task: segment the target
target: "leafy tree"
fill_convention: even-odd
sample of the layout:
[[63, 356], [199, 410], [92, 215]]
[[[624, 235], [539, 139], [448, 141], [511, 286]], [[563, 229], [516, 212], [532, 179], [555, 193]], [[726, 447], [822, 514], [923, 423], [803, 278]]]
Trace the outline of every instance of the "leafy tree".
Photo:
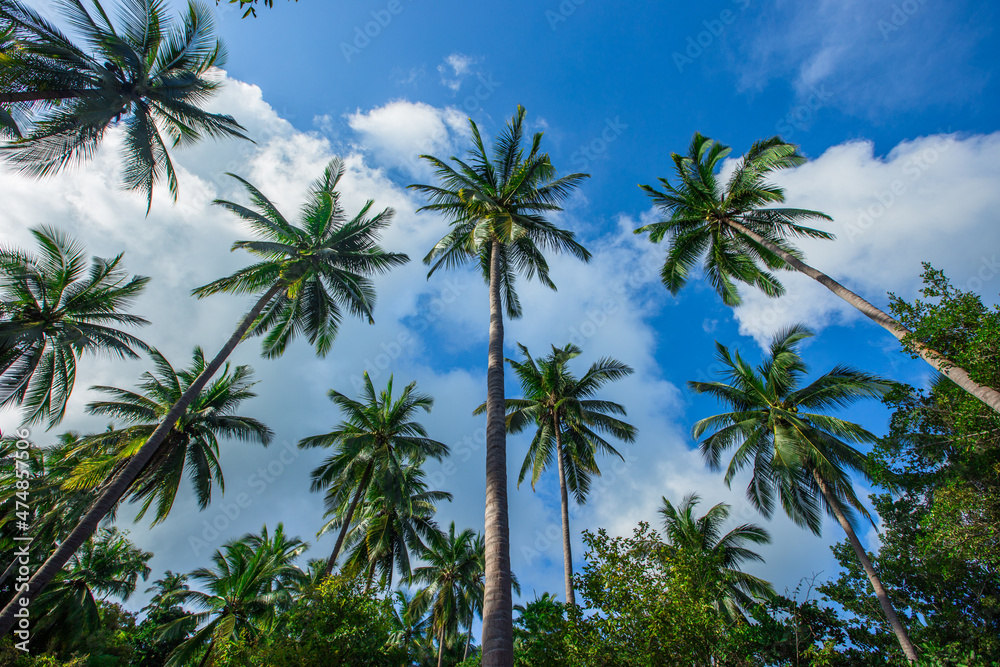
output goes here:
[[[219, 376], [198, 394], [178, 419], [159, 450], [140, 473], [131, 490], [131, 501], [142, 503], [136, 518], [141, 519], [155, 502], [154, 525], [166, 519], [174, 503], [184, 472], [188, 470], [201, 510], [210, 505], [213, 483], [224, 489], [224, 480], [219, 458], [219, 437], [225, 437], [268, 445], [273, 437], [272, 431], [256, 419], [234, 414], [242, 402], [254, 397], [251, 366], [241, 365], [231, 371], [228, 362]], [[108, 395], [109, 400], [90, 402], [85, 409], [91, 414], [106, 416], [119, 421], [121, 428], [81, 439], [78, 444], [84, 461], [74, 472], [66, 486], [71, 489], [94, 488], [122, 468], [150, 437], [161, 421], [206, 368], [207, 364], [202, 348], [195, 347], [191, 367], [177, 371], [157, 349], [149, 351], [156, 371], [144, 371], [136, 392], [108, 386], [93, 386], [92, 390]]]
[[742, 564], [749, 561], [763, 562], [764, 558], [749, 548], [750, 544], [770, 544], [770, 536], [766, 530], [754, 524], [742, 524], [723, 534], [722, 528], [730, 513], [730, 505], [719, 502], [699, 518], [695, 518], [694, 509], [700, 501], [698, 494], [688, 494], [677, 508], [663, 496], [659, 512], [663, 518], [664, 537], [670, 551], [676, 552], [686, 550], [706, 552], [719, 565], [721, 577], [725, 584], [724, 596], [715, 602], [718, 608], [730, 622], [746, 620], [745, 611], [754, 602], [770, 598], [774, 593], [770, 583], [740, 570]]
[[327, 574], [331, 573], [350, 529], [358, 506], [368, 489], [374, 476], [387, 478], [401, 475], [405, 462], [420, 462], [429, 457], [440, 460], [449, 453], [447, 445], [428, 438], [424, 427], [412, 419], [419, 410], [430, 412], [434, 398], [416, 392], [416, 382], [409, 383], [398, 398], [393, 399], [393, 379], [391, 375], [384, 391], [377, 393], [366, 371], [364, 375], [365, 387], [360, 401], [330, 389], [329, 396], [346, 418], [330, 433], [303, 438], [298, 445], [303, 448], [336, 446], [337, 450], [312, 472], [312, 490], [327, 489], [326, 499], [327, 511], [335, 516], [319, 533], [339, 527], [339, 534], [326, 568]]
[[515, 620], [515, 667], [560, 667], [565, 664], [564, 659], [565, 650], [562, 644], [566, 630], [566, 607], [547, 592], [523, 606], [517, 605], [514, 609], [520, 613]]
[[58, 0], [58, 9], [86, 46], [78, 46], [56, 26], [20, 0], [6, 0], [0, 8], [0, 35], [7, 31], [11, 61], [5, 69], [0, 107], [11, 107], [0, 116], [9, 133], [21, 134], [14, 117], [30, 117], [30, 129], [2, 149], [0, 156], [32, 176], [50, 175], [75, 162], [93, 157], [109, 126], [123, 124], [124, 187], [145, 194], [149, 212], [154, 184], [165, 177], [174, 200], [179, 187], [163, 131], [173, 146], [191, 144], [204, 136], [245, 138], [244, 129], [230, 116], [205, 112], [200, 106], [216, 92], [222, 83], [211, 72], [225, 63], [225, 49], [215, 37], [211, 14], [205, 7], [190, 1], [179, 26], [167, 17], [167, 3], [160, 0], [122, 0], [118, 5], [116, 26], [98, 0], [92, 0], [93, 12], [79, 0]]
[[755, 286], [771, 297], [780, 296], [785, 290], [769, 270], [791, 268], [811, 277], [891, 333], [932, 366], [995, 411], [1000, 413], [1000, 391], [975, 379], [945, 353], [928, 346], [901, 323], [827, 275], [804, 263], [802, 254], [789, 241], [793, 238], [833, 239], [833, 234], [799, 224], [808, 219], [831, 220], [827, 215], [815, 211], [773, 206], [784, 202], [784, 190], [764, 180], [774, 171], [803, 164], [806, 160], [795, 146], [775, 137], [755, 143], [737, 164], [724, 186], [716, 173], [731, 149], [696, 132], [686, 155], [673, 154], [677, 184], [660, 177], [662, 191], [647, 185], [640, 186], [669, 219], [641, 227], [635, 233], [649, 233], [653, 243], [669, 236], [669, 246], [661, 274], [664, 285], [675, 295], [686, 283], [690, 272], [704, 256], [704, 273], [727, 306], [741, 303], [734, 281]]
[[796, 349], [798, 343], [814, 334], [801, 326], [794, 326], [774, 336], [767, 359], [755, 369], [720, 343], [716, 344], [725, 382], [689, 382], [689, 388], [698, 393], [709, 393], [733, 411], [699, 420], [691, 431], [696, 440], [708, 434], [699, 445], [712, 470], [721, 470], [723, 452], [736, 448], [724, 475], [727, 487], [738, 472], [749, 466], [753, 474], [747, 489], [747, 498], [764, 516], [772, 516], [776, 498], [790, 519], [820, 535], [823, 508], [835, 518], [844, 530], [908, 661], [917, 661], [915, 649], [853, 527], [853, 509], [869, 516], [854, 491], [850, 472], [872, 481], [871, 465], [850, 443], [873, 443], [877, 438], [859, 425], [815, 411], [847, 407], [862, 399], [883, 396], [890, 386], [879, 377], [845, 366], [838, 366], [804, 387], [799, 387], [808, 369]]
[[506, 438], [504, 419], [503, 314], [515, 319], [523, 314], [514, 284], [519, 273], [530, 279], [536, 276], [545, 285], [555, 290], [543, 250], [566, 251], [587, 262], [591, 254], [575, 240], [574, 234], [547, 221], [545, 215], [561, 210], [560, 205], [588, 175], [577, 173], [559, 177], [547, 154], [540, 151], [542, 133], [535, 133], [527, 156], [523, 145], [525, 109], [521, 105], [496, 141], [490, 156], [476, 124], [470, 120], [473, 144], [468, 163], [453, 157], [454, 166], [434, 156], [422, 155], [435, 169], [439, 185], [410, 185], [431, 201], [419, 210], [437, 211], [448, 219], [452, 228], [423, 259], [431, 267], [428, 277], [440, 268], [453, 268], [471, 262], [477, 264], [488, 286], [490, 310], [487, 383], [486, 521], [485, 525], [486, 561], [483, 645], [488, 667], [508, 666], [512, 660], [513, 633], [507, 497]]
[[[584, 376], [578, 379], [571, 374], [566, 363], [582, 352], [572, 343], [559, 350], [553, 346], [551, 355], [534, 360], [525, 346], [518, 344], [524, 361], [508, 360], [520, 382], [524, 399], [506, 399], [508, 433], [518, 433], [531, 426], [537, 428], [519, 474], [518, 485], [524, 480], [530, 469], [532, 490], [542, 474], [556, 459], [560, 490], [566, 600], [567, 604], [575, 604], [572, 577], [573, 572], [569, 522], [568, 491], [572, 491], [578, 504], [585, 503], [593, 475], [601, 475], [596, 459], [597, 453], [622, 456], [600, 433], [609, 434], [627, 442], [634, 442], [636, 431], [633, 426], [613, 416], [626, 414], [625, 408], [614, 402], [594, 398], [595, 394], [605, 383], [624, 378], [634, 370], [618, 360], [608, 357], [592, 364]], [[483, 403], [474, 414], [481, 414], [487, 407]]]
[[[353, 218], [348, 219], [340, 203], [336, 187], [345, 170], [339, 160], [333, 160], [313, 187], [302, 213], [302, 226], [291, 225], [261, 192], [245, 181], [236, 177], [247, 188], [256, 209], [221, 200], [217, 202], [244, 219], [263, 240], [235, 242], [234, 249], [246, 249], [263, 260], [194, 291], [199, 298], [220, 292], [261, 295], [220, 351], [189, 387], [129, 463], [105, 487], [99, 499], [88, 510], [84, 518], [29, 582], [32, 596], [38, 594], [126, 492], [166, 438], [176, 422], [246, 335], [264, 335], [264, 356], [280, 357], [289, 342], [300, 333], [305, 335], [321, 357], [329, 352], [343, 316], [342, 308], [372, 321], [375, 294], [371, 276], [381, 274], [409, 260], [405, 255], [386, 252], [376, 244], [380, 231], [389, 224], [392, 214], [390, 208], [370, 217], [371, 201]], [[15, 605], [8, 603], [0, 617], [0, 636], [13, 626]]]
[[150, 278], [139, 276], [129, 277], [121, 268], [122, 254], [110, 259], [92, 258], [88, 272], [84, 247], [71, 237], [51, 227], [44, 226], [30, 230], [40, 249], [37, 256], [16, 249], [0, 248], [0, 407], [21, 406], [25, 424], [47, 421], [50, 428], [62, 420], [75, 382], [77, 359], [82, 354], [106, 355], [113, 358], [138, 359], [137, 350], [147, 350], [143, 342], [118, 328], [146, 325], [147, 320], [123, 311], [141, 294]]
[[[138, 626], [132, 640], [133, 654], [129, 663], [130, 667], [164, 667], [169, 655], [182, 643], [189, 638], [190, 634], [197, 626], [197, 620], [181, 606], [180, 601], [189, 589], [187, 582], [188, 575], [175, 573], [167, 570], [162, 578], [154, 581], [153, 586], [147, 589], [146, 593], [154, 593], [149, 604], [142, 609], [146, 616]], [[171, 641], [165, 641], [159, 638], [161, 626], [187, 618], [186, 622], [179, 623]]]

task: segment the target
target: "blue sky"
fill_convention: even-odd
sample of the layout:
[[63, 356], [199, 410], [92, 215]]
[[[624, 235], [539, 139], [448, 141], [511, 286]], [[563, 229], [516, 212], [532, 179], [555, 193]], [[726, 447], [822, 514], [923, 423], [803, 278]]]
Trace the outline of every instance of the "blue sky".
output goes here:
[[[699, 3], [608, 3], [597, 0], [489, 3], [390, 1], [344, 3], [278, 0], [254, 20], [225, 5], [216, 9], [219, 30], [228, 47], [227, 84], [212, 106], [242, 121], [257, 143], [209, 143], [177, 152], [182, 193], [176, 205], [159, 191], [148, 220], [142, 202], [117, 190], [116, 134], [95, 161], [57, 178], [38, 183], [5, 172], [0, 182], [0, 228], [6, 241], [28, 246], [27, 228], [44, 222], [65, 225], [101, 257], [123, 252], [131, 269], [154, 278], [137, 310], [155, 323], [141, 334], [180, 366], [195, 344], [216, 350], [247, 304], [225, 295], [196, 303], [187, 292], [242, 265], [228, 247], [245, 232], [210, 200], [242, 196], [221, 173], [231, 170], [247, 177], [291, 214], [330, 156], [341, 155], [349, 167], [343, 188], [350, 212], [369, 198], [398, 212], [385, 247], [409, 253], [414, 262], [380, 282], [376, 326], [347, 322], [329, 358], [318, 362], [303, 343], [276, 362], [260, 360], [253, 340], [233, 357], [258, 369], [258, 397], [245, 408], [277, 431], [279, 443], [267, 450], [228, 443], [222, 448], [228, 491], [199, 515], [187, 491], [169, 520], [151, 531], [143, 523], [130, 527], [137, 542], [156, 553], [153, 573], [199, 567], [224, 539], [283, 520], [287, 530], [317, 544], [309, 556], [326, 556], [333, 538], [313, 539], [321, 523], [321, 497], [308, 492], [306, 479], [322, 454], [280, 448], [337, 423], [325, 390], [353, 393], [361, 371], [417, 383], [438, 400], [426, 423], [431, 435], [454, 446], [453, 466], [434, 470], [436, 480], [457, 499], [439, 510], [439, 520], [481, 529], [484, 472], [479, 420], [469, 414], [485, 395], [486, 290], [471, 271], [436, 275], [428, 281], [419, 260], [446, 229], [441, 219], [414, 211], [422, 202], [404, 186], [432, 178], [414, 155], [425, 151], [442, 157], [466, 151], [468, 116], [492, 137], [521, 103], [558, 169], [592, 174], [557, 220], [576, 232], [595, 256], [588, 267], [566, 257], [552, 260], [557, 293], [521, 283], [526, 318], [507, 326], [508, 356], [520, 340], [536, 355], [572, 340], [585, 349], [578, 371], [600, 356], [613, 355], [637, 368], [634, 377], [608, 389], [608, 397], [624, 404], [641, 433], [622, 464], [610, 461], [587, 506], [573, 512], [574, 531], [601, 526], [623, 535], [639, 520], [655, 521], [660, 495], [674, 501], [697, 489], [708, 502], [731, 501], [736, 520], [766, 522], [702, 464], [689, 435], [691, 424], [719, 408], [685, 390], [685, 381], [712, 377], [715, 339], [757, 360], [761, 344], [782, 325], [801, 320], [819, 332], [804, 350], [807, 361], [819, 373], [842, 361], [913, 384], [927, 381], [928, 368], [898, 352], [893, 338], [804, 278], [783, 275], [789, 296], [772, 302], [748, 291], [745, 305], [733, 312], [697, 279], [676, 299], [655, 278], [663, 251], [630, 231], [657, 218], [637, 184], [670, 175], [670, 152], [684, 152], [695, 130], [731, 145], [736, 156], [757, 140], [780, 132], [814, 161], [778, 177], [792, 205], [830, 212], [838, 241], [802, 244], [809, 259], [880, 306], [889, 292], [915, 297], [921, 261], [932, 261], [959, 285], [997, 301], [1000, 196], [996, 8], [986, 1], [907, 2], [741, 0]], [[534, 495], [525, 487], [511, 495], [513, 564], [527, 592], [562, 592], [556, 495], [549, 475]], [[827, 545], [842, 538], [832, 521], [818, 539], [778, 517], [768, 525], [775, 539], [759, 572], [782, 590], [815, 573], [834, 574]], [[106, 425], [82, 415], [91, 383], [130, 387], [149, 362], [83, 364], [66, 428], [98, 430]], [[844, 415], [882, 433], [889, 414], [872, 403]], [[510, 439], [511, 478], [519, 468], [527, 440]], [[241, 492], [253, 501], [233, 518], [227, 513]], [[16, 425], [16, 414], [0, 415], [4, 431]], [[583, 555], [579, 537], [574, 542], [577, 568]]]

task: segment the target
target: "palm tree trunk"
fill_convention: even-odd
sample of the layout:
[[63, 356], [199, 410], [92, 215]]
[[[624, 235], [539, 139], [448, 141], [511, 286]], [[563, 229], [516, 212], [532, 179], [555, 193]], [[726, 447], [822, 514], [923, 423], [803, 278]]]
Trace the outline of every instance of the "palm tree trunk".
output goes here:
[[141, 448], [88, 509], [78, 524], [28, 582], [28, 590], [10, 600], [0, 616], [0, 637], [5, 636], [13, 627], [19, 600], [26, 597], [30, 601], [40, 594], [75, 552], [94, 534], [103, 518], [120, 501], [146, 464], [155, 453], [180, 417], [236, 347], [264, 308], [285, 285], [279, 282], [264, 294], [245, 317], [224, 346], [212, 361], [184, 393]]
[[215, 638], [213, 637], [205, 654], [202, 659], [199, 663], [199, 667], [204, 667], [207, 660], [209, 660], [213, 650], [214, 650]]
[[463, 656], [463, 662], [467, 660], [471, 644], [472, 634], [471, 622], [467, 635], [467, 640]]
[[[860, 296], [842, 285], [824, 273], [808, 265], [732, 219], [726, 221], [733, 229], [755, 241], [783, 259], [788, 264], [800, 272], [812, 278], [855, 307], [865, 315], [880, 325], [901, 341], [912, 333], [895, 319]], [[912, 340], [908, 343], [920, 356], [937, 370], [963, 389], [1000, 414], [1000, 391], [980, 384], [973, 380], [965, 370], [955, 365], [939, 353], [916, 340]]]
[[487, 389], [486, 503], [485, 520], [485, 569], [482, 641], [483, 649], [482, 667], [513, 667], [513, 639], [507, 486], [503, 340], [503, 315], [500, 291], [500, 243], [494, 239], [491, 250], [489, 292], [490, 306]]
[[439, 631], [439, 647], [438, 654], [437, 667], [442, 667], [443, 661], [444, 635], [444, 628], [443, 625]]
[[892, 605], [887, 592], [875, 571], [864, 549], [836, 499], [830, 492], [825, 482], [816, 471], [812, 471], [813, 476], [831, 509], [844, 530], [864, 570], [867, 575], [885, 615], [907, 659], [912, 663], [917, 662], [917, 654], [915, 648], [897, 615]]
[[325, 576], [330, 576], [339, 554], [350, 526], [356, 508], [370, 481], [375, 461], [372, 458], [367, 467], [349, 508], [332, 553], [328, 561], [325, 572]]
[[561, 512], [564, 564], [565, 587], [566, 595], [565, 599], [567, 605], [576, 605], [572, 579], [573, 570], [568, 509], [568, 496], [564, 460], [564, 454], [561, 444], [558, 415], [553, 414], [552, 418], [557, 447], [556, 451], [558, 466], [561, 502]]

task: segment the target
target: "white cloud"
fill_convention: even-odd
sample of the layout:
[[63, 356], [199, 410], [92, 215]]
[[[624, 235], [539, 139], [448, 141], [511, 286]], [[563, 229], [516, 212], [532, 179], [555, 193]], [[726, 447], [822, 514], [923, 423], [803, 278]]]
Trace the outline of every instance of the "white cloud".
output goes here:
[[454, 92], [457, 92], [461, 87], [464, 80], [469, 74], [473, 73], [472, 67], [479, 62], [479, 58], [456, 52], [449, 55], [444, 60], [437, 68], [440, 75], [442, 84]]

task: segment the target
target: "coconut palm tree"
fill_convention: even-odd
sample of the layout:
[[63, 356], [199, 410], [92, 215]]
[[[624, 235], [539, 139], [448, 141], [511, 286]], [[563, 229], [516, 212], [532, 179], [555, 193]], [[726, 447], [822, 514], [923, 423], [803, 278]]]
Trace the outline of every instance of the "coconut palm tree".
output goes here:
[[[531, 473], [531, 484], [533, 491], [541, 474], [556, 460], [560, 491], [563, 539], [565, 587], [567, 604], [576, 604], [572, 581], [572, 558], [569, 521], [568, 491], [572, 491], [578, 504], [585, 504], [593, 475], [601, 475], [596, 458], [598, 453], [623, 457], [600, 433], [609, 434], [626, 442], [635, 442], [635, 427], [611, 415], [626, 415], [625, 408], [619, 404], [594, 398], [595, 394], [605, 383], [626, 377], [634, 371], [629, 366], [611, 357], [599, 359], [579, 381], [568, 371], [567, 362], [582, 353], [579, 348], [571, 343], [560, 349], [553, 346], [550, 356], [533, 359], [525, 346], [518, 344], [524, 361], [508, 360], [520, 382], [524, 399], [506, 399], [508, 433], [518, 433], [531, 426], [537, 429], [520, 471], [518, 485]], [[475, 413], [480, 414], [486, 406], [481, 405]]]
[[755, 143], [738, 163], [725, 185], [716, 173], [731, 149], [696, 132], [686, 155], [672, 154], [678, 184], [671, 184], [667, 178], [659, 178], [662, 190], [646, 185], [640, 186], [669, 219], [640, 227], [635, 233], [649, 233], [650, 240], [657, 243], [669, 236], [669, 245], [661, 272], [662, 282], [675, 295], [686, 283], [691, 270], [704, 258], [704, 274], [728, 306], [739, 306], [740, 298], [734, 281], [753, 285], [772, 297], [783, 295], [785, 289], [769, 271], [775, 269], [794, 269], [812, 278], [855, 307], [917, 353], [937, 370], [996, 411], [1000, 413], [1000, 390], [978, 384], [964, 370], [912, 337], [912, 333], [889, 315], [830, 277], [805, 263], [802, 255], [788, 239], [795, 238], [834, 239], [833, 234], [798, 224], [808, 220], [830, 220], [829, 216], [816, 211], [772, 206], [784, 202], [784, 190], [764, 179], [774, 171], [803, 164], [806, 160], [795, 146], [775, 137]]
[[[393, 592], [391, 596], [393, 603], [391, 610], [393, 629], [389, 641], [394, 646], [400, 647], [409, 657], [413, 652], [424, 649], [422, 639], [430, 628], [430, 617], [422, 614], [415, 614], [412, 604], [412, 596], [408, 595], [406, 591], [400, 589]], [[409, 667], [413, 663], [409, 662], [402, 667]]]
[[523, 314], [514, 283], [519, 272], [529, 279], [536, 277], [545, 285], [555, 290], [543, 251], [566, 251], [587, 262], [591, 254], [576, 241], [572, 232], [558, 228], [546, 219], [547, 214], [561, 210], [560, 205], [588, 175], [577, 173], [559, 177], [547, 154], [540, 151], [542, 133], [535, 134], [526, 155], [523, 144], [525, 110], [520, 105], [489, 154], [476, 124], [470, 120], [473, 143], [468, 162], [452, 157], [453, 165], [430, 155], [420, 156], [434, 166], [439, 185], [410, 185], [431, 201], [419, 210], [437, 211], [448, 219], [452, 228], [423, 259], [431, 267], [428, 277], [440, 268], [452, 268], [471, 262], [477, 264], [488, 286], [490, 310], [487, 385], [486, 523], [485, 530], [487, 567], [484, 618], [484, 667], [508, 666], [513, 660], [513, 639], [504, 409], [503, 314], [515, 319]]
[[68, 235], [51, 227], [43, 226], [30, 230], [40, 249], [37, 256], [9, 248], [0, 248], [0, 408], [19, 406], [24, 410], [23, 418], [26, 425], [47, 420], [49, 428], [61, 421], [75, 383], [77, 359], [83, 354], [104, 355], [114, 358], [138, 359], [137, 350], [147, 350], [145, 343], [116, 327], [145, 326], [149, 321], [123, 311], [142, 293], [150, 278], [128, 275], [121, 267], [122, 254], [110, 259], [91, 258], [89, 270], [84, 247]]
[[[440, 461], [450, 452], [447, 445], [428, 438], [424, 427], [412, 419], [419, 410], [430, 411], [434, 399], [428, 395], [416, 393], [416, 382], [410, 382], [397, 399], [393, 399], [393, 379], [391, 375], [384, 391], [377, 393], [366, 371], [364, 377], [364, 391], [361, 400], [355, 400], [334, 390], [329, 391], [329, 397], [346, 417], [331, 433], [307, 437], [298, 443], [303, 448], [336, 446], [337, 450], [312, 472], [312, 491], [328, 489], [326, 499], [328, 513], [335, 513], [335, 525], [341, 529], [327, 565], [327, 574], [331, 573], [352, 523], [359, 503], [367, 492], [373, 476], [399, 476], [406, 461], [418, 463], [429, 457]], [[329, 523], [319, 533], [325, 532], [335, 526]], [[345, 502], [347, 497], [352, 497], [349, 505]]]
[[695, 518], [694, 510], [701, 500], [697, 494], [688, 494], [677, 507], [664, 497], [659, 512], [663, 519], [664, 537], [669, 550], [687, 550], [708, 555], [718, 563], [726, 589], [726, 596], [717, 602], [717, 607], [730, 622], [747, 619], [744, 610], [756, 600], [768, 599], [775, 594], [770, 583], [742, 571], [740, 566], [749, 561], [763, 562], [764, 558], [749, 548], [749, 544], [769, 544], [772, 538], [764, 528], [753, 524], [742, 524], [723, 534], [721, 529], [730, 516], [730, 504], [718, 503], [699, 518]]
[[[314, 185], [302, 214], [302, 226], [292, 225], [257, 188], [235, 176], [247, 188], [254, 208], [222, 200], [216, 202], [244, 219], [262, 239], [234, 243], [233, 249], [244, 249], [260, 257], [261, 261], [194, 291], [195, 296], [203, 297], [222, 292], [258, 295], [256, 301], [219, 353], [190, 385], [143, 446], [113, 480], [109, 480], [97, 501], [88, 510], [82, 521], [29, 581], [28, 598], [39, 593], [81, 544], [95, 531], [102, 518], [119, 502], [183, 414], [243, 338], [248, 335], [263, 335], [263, 356], [278, 357], [297, 334], [305, 335], [321, 357], [328, 354], [343, 318], [343, 309], [372, 321], [375, 293], [371, 276], [381, 274], [409, 260], [406, 255], [386, 252], [376, 244], [380, 231], [391, 222], [391, 209], [369, 216], [373, 202], [369, 201], [355, 217], [348, 219], [340, 203], [336, 187], [344, 171], [341, 161], [334, 159]], [[9, 602], [0, 615], [0, 636], [13, 626], [15, 605]]]
[[823, 508], [840, 523], [866, 572], [884, 612], [908, 660], [916, 661], [916, 652], [884, 588], [854, 530], [854, 509], [871, 520], [853, 488], [852, 473], [872, 483], [868, 459], [848, 443], [874, 443], [878, 438], [859, 425], [816, 411], [847, 407], [860, 400], [882, 396], [891, 387], [887, 380], [843, 365], [838, 366], [805, 386], [800, 386], [808, 369], [796, 349], [799, 342], [813, 335], [806, 327], [793, 326], [773, 337], [767, 359], [755, 369], [720, 343], [716, 343], [725, 381], [687, 383], [696, 393], [707, 393], [732, 408], [730, 412], [702, 419], [693, 428], [693, 436], [699, 440], [702, 453], [713, 470], [721, 470], [723, 452], [736, 448], [723, 478], [728, 486], [738, 472], [749, 467], [752, 473], [746, 497], [764, 516], [771, 517], [777, 500], [793, 522], [820, 535]]
[[[58, 28], [20, 0], [5, 0], [0, 6], [0, 33], [6, 30], [11, 62], [7, 64], [0, 104], [11, 108], [0, 117], [0, 124], [19, 136], [0, 151], [0, 155], [33, 177], [55, 173], [71, 163], [93, 157], [109, 126], [123, 125], [124, 187], [145, 194], [148, 214], [154, 184], [165, 178], [174, 200], [179, 186], [167, 147], [193, 143], [203, 136], [247, 138], [242, 127], [230, 116], [205, 112], [201, 107], [220, 88], [221, 80], [212, 70], [225, 64], [225, 49], [215, 37], [211, 13], [206, 7], [190, 1], [179, 26], [167, 17], [168, 3], [161, 0], [121, 0], [114, 24], [98, 0], [91, 0], [92, 10], [81, 0], [56, 0], [62, 15], [86, 46], [81, 48]], [[20, 131], [16, 119], [30, 117], [30, 130]]]
[[[245, 537], [225, 543], [213, 556], [214, 568], [200, 568], [189, 574], [192, 580], [202, 583], [204, 591], [190, 590], [179, 593], [181, 600], [203, 610], [193, 615], [198, 624], [206, 623], [171, 653], [167, 667], [178, 667], [189, 664], [205, 646], [199, 667], [213, 663], [216, 646], [232, 638], [241, 637], [251, 640], [260, 635], [264, 628], [270, 625], [278, 609], [287, 608], [290, 603], [291, 589], [278, 585], [279, 581], [292, 575], [296, 569], [291, 562], [294, 556], [280, 553], [262, 543], [255, 549]], [[168, 641], [189, 619], [179, 619], [163, 625], [161, 637]]]
[[378, 573], [381, 589], [391, 589], [394, 571], [398, 571], [404, 580], [411, 575], [410, 553], [421, 554], [427, 547], [426, 542], [441, 532], [434, 520], [437, 502], [452, 501], [452, 494], [442, 491], [428, 490], [425, 473], [419, 464], [406, 464], [397, 470], [393, 469], [375, 476], [367, 491], [365, 501], [358, 507], [354, 524], [344, 543], [348, 553], [343, 570], [351, 577], [367, 571], [369, 584]]
[[[213, 483], [224, 489], [224, 480], [220, 463], [218, 438], [223, 437], [268, 445], [273, 438], [273, 432], [258, 420], [234, 414], [242, 402], [257, 395], [251, 391], [253, 370], [247, 365], [238, 366], [231, 373], [228, 362], [219, 376], [199, 393], [179, 418], [156, 454], [139, 474], [130, 492], [131, 501], [143, 503], [135, 519], [140, 520], [155, 502], [154, 525], [166, 519], [172, 507], [185, 470], [189, 471], [200, 509], [205, 509], [211, 501]], [[64, 488], [75, 490], [93, 488], [125, 465], [144, 444], [191, 384], [204, 372], [207, 364], [202, 348], [195, 347], [191, 367], [178, 372], [158, 350], [149, 351], [156, 371], [143, 373], [137, 392], [106, 386], [94, 386], [90, 389], [109, 395], [110, 400], [90, 402], [86, 409], [89, 414], [107, 416], [120, 422], [121, 428], [80, 439], [77, 444], [84, 461], [73, 473]]]

